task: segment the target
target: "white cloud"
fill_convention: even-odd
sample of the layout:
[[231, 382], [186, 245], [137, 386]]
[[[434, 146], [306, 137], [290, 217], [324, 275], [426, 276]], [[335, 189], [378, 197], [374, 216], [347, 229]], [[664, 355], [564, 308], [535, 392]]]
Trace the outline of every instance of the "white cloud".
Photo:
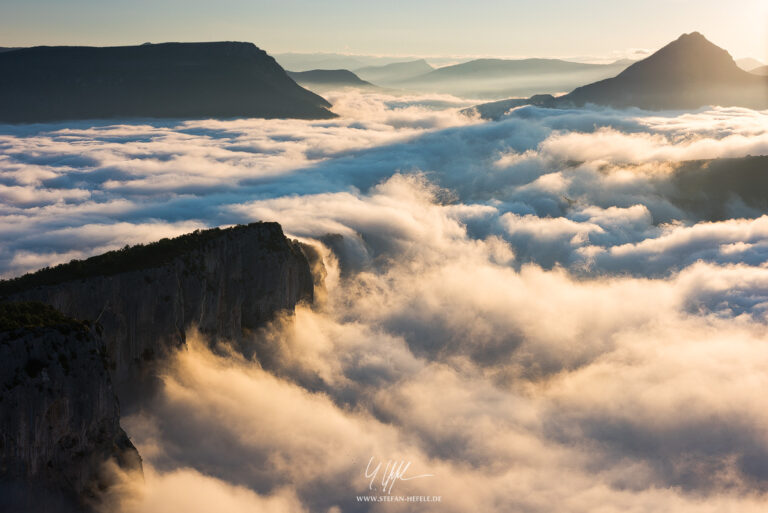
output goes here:
[[[691, 113], [650, 113], [641, 111], [516, 109], [499, 123], [481, 123], [457, 114], [462, 102], [449, 98], [340, 94], [332, 98], [342, 118], [324, 122], [265, 120], [161, 122], [102, 125], [2, 127], [0, 169], [0, 268], [5, 275], [208, 226], [256, 220], [279, 220], [287, 233], [319, 246], [329, 274], [317, 305], [277, 321], [254, 339], [259, 361], [205, 348], [191, 332], [189, 349], [174, 356], [165, 370], [163, 393], [142, 413], [123, 420], [148, 464], [145, 486], [127, 488], [123, 511], [409, 511], [597, 511], [754, 512], [765, 510], [768, 487], [768, 418], [764, 414], [765, 325], [768, 320], [767, 212], [752, 174], [736, 184], [714, 166], [691, 170], [719, 180], [681, 182], [682, 160], [766, 154], [768, 147], [768, 113], [719, 108]], [[435, 476], [398, 485], [411, 494], [444, 496], [440, 504], [362, 506], [353, 499], [366, 491], [365, 465], [370, 457], [410, 459], [416, 472]]]

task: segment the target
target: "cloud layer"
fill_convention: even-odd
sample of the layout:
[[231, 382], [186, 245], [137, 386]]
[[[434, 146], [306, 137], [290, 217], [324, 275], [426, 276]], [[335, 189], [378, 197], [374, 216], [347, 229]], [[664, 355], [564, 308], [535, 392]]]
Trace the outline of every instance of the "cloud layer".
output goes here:
[[[205, 226], [259, 220], [278, 220], [288, 234], [313, 244], [323, 253], [327, 276], [316, 305], [303, 307], [253, 336], [254, 360], [220, 349], [214, 353], [192, 332], [189, 348], [168, 361], [162, 391], [147, 410], [122, 421], [148, 464], [145, 484], [126, 481], [119, 507], [124, 511], [365, 511], [678, 512], [763, 511], [768, 503], [768, 418], [765, 414], [768, 305], [768, 213], [761, 175], [768, 149], [768, 112], [715, 108], [693, 113], [519, 108], [497, 123], [483, 123], [458, 115], [462, 102], [445, 98], [347, 94], [333, 98], [342, 118], [328, 122], [237, 120], [0, 128], [1, 268], [5, 275]], [[410, 473], [434, 476], [396, 483], [396, 495], [441, 496], [441, 503], [364, 503], [355, 497], [373, 493], [363, 472], [371, 459], [411, 461]]]

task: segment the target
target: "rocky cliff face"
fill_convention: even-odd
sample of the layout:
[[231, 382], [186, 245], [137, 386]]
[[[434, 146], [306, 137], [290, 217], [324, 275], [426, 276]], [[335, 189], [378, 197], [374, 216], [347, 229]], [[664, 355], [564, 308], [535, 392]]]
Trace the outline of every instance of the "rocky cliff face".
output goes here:
[[244, 332], [258, 328], [281, 311], [291, 310], [302, 300], [312, 301], [313, 279], [307, 259], [298, 243], [288, 240], [277, 223], [255, 223], [222, 230], [208, 230], [145, 246], [139, 246], [42, 271], [0, 284], [0, 292], [7, 300], [44, 302], [72, 317], [96, 321], [102, 328], [112, 378], [124, 408], [132, 408], [137, 398], [145, 393], [140, 385], [151, 386], [155, 362], [185, 342], [185, 331], [195, 325], [202, 333], [238, 343]]
[[0, 309], [0, 510], [6, 512], [44, 511], [49, 512], [88, 511], [97, 504], [108, 480], [101, 464], [112, 458], [123, 467], [140, 469], [141, 462], [136, 450], [119, 424], [119, 409], [107, 367], [104, 343], [85, 323], [65, 318], [48, 306], [40, 304], [1, 304]]

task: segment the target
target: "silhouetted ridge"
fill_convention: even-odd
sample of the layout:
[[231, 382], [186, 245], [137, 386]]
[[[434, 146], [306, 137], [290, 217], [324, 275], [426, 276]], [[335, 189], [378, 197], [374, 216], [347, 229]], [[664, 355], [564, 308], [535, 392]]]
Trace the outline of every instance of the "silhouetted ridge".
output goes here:
[[251, 43], [231, 42], [211, 43], [169, 43], [119, 47], [35, 47], [0, 53], [0, 122], [33, 122], [72, 119], [151, 117], [159, 118], [260, 117], [328, 118], [335, 116], [326, 108], [331, 105], [321, 97], [302, 88], [291, 79], [274, 59]]
[[[13, 279], [0, 281], [0, 297], [13, 294], [37, 287], [55, 285], [69, 281], [84, 279], [97, 276], [108, 276], [116, 274], [154, 268], [164, 265], [185, 254], [204, 247], [208, 243], [224, 236], [236, 237], [243, 232], [258, 232], [265, 249], [280, 248], [284, 240], [284, 236], [280, 224], [259, 222], [246, 225], [240, 225], [225, 229], [215, 228], [199, 230], [170, 239], [166, 238], [146, 245], [142, 244], [127, 246], [119, 250], [110, 251], [84, 260], [73, 260], [68, 263], [42, 269]], [[259, 226], [261, 230], [252, 230]]]

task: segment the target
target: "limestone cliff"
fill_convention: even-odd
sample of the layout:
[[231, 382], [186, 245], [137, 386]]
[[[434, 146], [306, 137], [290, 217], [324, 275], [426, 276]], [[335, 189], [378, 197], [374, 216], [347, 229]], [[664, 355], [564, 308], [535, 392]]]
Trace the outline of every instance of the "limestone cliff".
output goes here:
[[0, 304], [0, 512], [45, 512], [89, 511], [97, 504], [108, 478], [101, 465], [111, 458], [123, 467], [140, 468], [140, 457], [119, 423], [119, 408], [107, 368], [103, 341], [87, 324], [67, 318], [46, 305], [26, 303]]
[[171, 350], [184, 344], [186, 330], [194, 324], [204, 334], [239, 342], [244, 331], [256, 329], [281, 311], [291, 310], [302, 300], [312, 301], [313, 279], [306, 256], [297, 242], [288, 240], [277, 223], [254, 223], [246, 226], [200, 231], [174, 239], [166, 239], [150, 245], [133, 247], [48, 269], [0, 283], [0, 293], [6, 300], [43, 302], [72, 317], [97, 322], [102, 328], [112, 378], [123, 406], [130, 408], [154, 373], [154, 364]]

